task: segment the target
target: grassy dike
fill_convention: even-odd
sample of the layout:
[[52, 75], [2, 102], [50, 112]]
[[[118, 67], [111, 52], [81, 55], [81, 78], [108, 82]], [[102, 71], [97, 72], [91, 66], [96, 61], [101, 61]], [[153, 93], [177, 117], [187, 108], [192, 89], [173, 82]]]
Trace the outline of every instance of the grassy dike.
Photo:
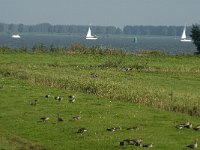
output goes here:
[[[198, 93], [200, 89], [200, 69], [199, 65], [200, 61], [199, 57], [189, 56], [124, 55], [74, 54], [70, 53], [65, 55], [60, 54], [38, 53], [0, 53], [0, 91], [1, 95], [0, 99], [1, 103], [0, 108], [0, 148], [10, 149], [49, 149], [121, 149], [119, 142], [128, 138], [142, 138], [145, 143], [154, 143], [154, 149], [184, 149], [186, 145], [192, 143], [194, 139], [199, 138], [199, 133], [191, 129], [178, 130], [173, 126], [177, 123], [184, 122], [188, 120], [192, 122], [194, 126], [199, 124], [199, 97]], [[50, 94], [53, 96], [63, 96], [64, 100], [60, 102], [56, 101], [51, 97], [47, 99], [43, 96]], [[73, 105], [67, 101], [67, 96], [72, 94], [77, 97], [77, 101]], [[107, 128], [121, 126], [122, 130], [115, 132], [106, 131]], [[88, 128], [88, 131], [82, 135], [76, 133], [80, 127]], [[49, 116], [50, 120], [47, 123], [39, 122], [39, 118], [44, 116]], [[65, 122], [56, 124], [56, 118], [58, 112]], [[78, 114], [82, 116], [81, 120], [75, 121], [71, 121], [72, 117]], [[127, 127], [137, 126], [139, 130], [130, 131], [126, 130]], [[29, 103], [38, 98], [38, 105], [32, 107]], [[98, 75], [95, 79], [90, 74], [94, 72]], [[125, 146], [125, 149], [132, 149], [133, 146]], [[133, 147], [139, 149], [144, 149], [142, 147]]]

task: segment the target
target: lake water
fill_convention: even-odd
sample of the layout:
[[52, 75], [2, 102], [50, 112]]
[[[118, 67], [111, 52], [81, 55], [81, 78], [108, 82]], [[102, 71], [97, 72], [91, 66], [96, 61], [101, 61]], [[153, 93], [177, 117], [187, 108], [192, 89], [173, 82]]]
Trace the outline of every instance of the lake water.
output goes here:
[[0, 35], [0, 46], [8, 46], [14, 48], [26, 48], [30, 49], [35, 45], [40, 44], [44, 44], [45, 46], [49, 46], [52, 44], [56, 47], [68, 47], [73, 44], [75, 43], [79, 43], [83, 44], [87, 46], [98, 46], [114, 48], [118, 48], [130, 51], [143, 50], [159, 50], [174, 54], [179, 53], [187, 53], [191, 54], [195, 52], [196, 50], [195, 46], [191, 43], [193, 42], [188, 43], [180, 42], [180, 39], [175, 37], [156, 37], [141, 36], [137, 37], [138, 42], [136, 43], [133, 42], [134, 38], [129, 36], [120, 37], [114, 36], [116, 37], [108, 37], [110, 36], [101, 37], [100, 36], [98, 40], [86, 40], [84, 36], [80, 36], [60, 35], [54, 35], [48, 34], [44, 35], [34, 34], [36, 35], [31, 35], [25, 34], [27, 35], [21, 35], [21, 39], [14, 39], [10, 37], [12, 36], [6, 35]]

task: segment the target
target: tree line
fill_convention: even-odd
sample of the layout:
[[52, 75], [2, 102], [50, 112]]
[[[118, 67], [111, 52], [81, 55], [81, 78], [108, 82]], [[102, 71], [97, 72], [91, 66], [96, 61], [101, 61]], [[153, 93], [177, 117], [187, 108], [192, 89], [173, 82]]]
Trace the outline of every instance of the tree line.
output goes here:
[[[143, 25], [131, 26], [128, 25], [123, 27], [123, 29], [113, 26], [92, 26], [92, 29], [95, 34], [99, 35], [105, 35], [112, 34], [117, 35], [121, 34], [130, 35], [150, 35], [169, 36], [179, 36], [181, 35], [183, 30], [183, 26], [141, 26]], [[14, 33], [25, 33], [23, 32], [30, 33], [58, 33], [75, 34], [79, 34], [81, 35], [86, 34], [87, 30], [88, 30], [88, 26], [80, 25], [52, 25], [48, 23], [44, 23], [33, 25], [16, 24], [12, 24], [0, 23], [0, 32], [9, 33], [7, 34]], [[191, 27], [187, 27], [187, 35], [190, 35], [191, 29]]]

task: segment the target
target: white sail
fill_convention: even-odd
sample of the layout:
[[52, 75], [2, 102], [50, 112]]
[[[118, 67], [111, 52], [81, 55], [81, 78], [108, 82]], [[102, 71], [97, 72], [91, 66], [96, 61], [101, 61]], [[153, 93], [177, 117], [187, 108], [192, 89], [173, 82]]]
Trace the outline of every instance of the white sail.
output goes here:
[[86, 36], [87, 37], [92, 37], [91, 32], [90, 26], [89, 28]]
[[86, 39], [91, 40], [96, 40], [97, 38], [97, 37], [92, 35], [90, 27], [89, 26], [88, 31], [86, 37]]
[[186, 39], [186, 26], [185, 26], [182, 34], [181, 39]]
[[191, 39], [187, 39], [186, 34], [186, 24], [183, 30], [183, 32], [181, 38], [181, 42], [191, 42]]

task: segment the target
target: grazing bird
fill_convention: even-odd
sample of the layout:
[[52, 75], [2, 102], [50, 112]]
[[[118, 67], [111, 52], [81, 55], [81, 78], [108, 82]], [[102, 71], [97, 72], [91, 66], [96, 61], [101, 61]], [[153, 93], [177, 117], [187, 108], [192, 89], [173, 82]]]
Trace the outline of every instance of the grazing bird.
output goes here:
[[70, 95], [69, 97], [68, 95], [68, 99], [70, 103], [74, 103], [75, 101], [75, 96], [74, 95]]
[[151, 144], [144, 144], [141, 146], [148, 148], [149, 148], [153, 147], [153, 143], [149, 143]]
[[62, 99], [63, 101], [63, 97], [59, 97], [58, 99], [59, 103]]
[[34, 106], [37, 105], [38, 100], [34, 100], [34, 101], [29, 104], [32, 105]]
[[115, 131], [115, 128], [107, 128], [107, 131]]
[[80, 128], [77, 133], [83, 133], [87, 131], [87, 129], [85, 128]]
[[114, 130], [117, 131], [121, 130], [121, 127], [115, 127]]
[[92, 73], [89, 75], [93, 78], [94, 78], [98, 77], [96, 73]]
[[127, 139], [123, 141], [125, 142], [129, 145], [132, 145], [141, 146], [141, 145], [143, 141], [142, 139]]
[[63, 97], [57, 96], [55, 96], [54, 99], [59, 101], [59, 103], [62, 99], [63, 101]]
[[60, 97], [59, 96], [55, 96], [54, 98], [55, 100], [59, 100]]
[[58, 113], [57, 115], [57, 122], [63, 122], [64, 121], [59, 115]]
[[200, 125], [199, 125], [194, 128], [193, 129], [197, 131], [200, 131]]
[[131, 127], [127, 128], [127, 130], [138, 130], [140, 128], [136, 127]]
[[121, 127], [114, 127], [112, 128], [107, 128], [107, 131], [112, 131], [112, 132], [121, 130]]
[[75, 116], [74, 115], [73, 120], [80, 120], [81, 118], [81, 116], [79, 115]]
[[44, 122], [48, 121], [49, 119], [49, 117], [41, 117], [40, 119]]
[[44, 97], [47, 98], [51, 97], [49, 94]]
[[197, 148], [197, 139], [194, 141], [196, 142], [187, 146], [186, 147], [194, 149]]
[[186, 123], [182, 123], [175, 126], [176, 128], [180, 129], [187, 128], [191, 128], [192, 126], [192, 125], [188, 120]]
[[189, 125], [185, 125], [185, 128], [190, 128], [188, 129], [192, 128], [192, 123], [187, 124]]

